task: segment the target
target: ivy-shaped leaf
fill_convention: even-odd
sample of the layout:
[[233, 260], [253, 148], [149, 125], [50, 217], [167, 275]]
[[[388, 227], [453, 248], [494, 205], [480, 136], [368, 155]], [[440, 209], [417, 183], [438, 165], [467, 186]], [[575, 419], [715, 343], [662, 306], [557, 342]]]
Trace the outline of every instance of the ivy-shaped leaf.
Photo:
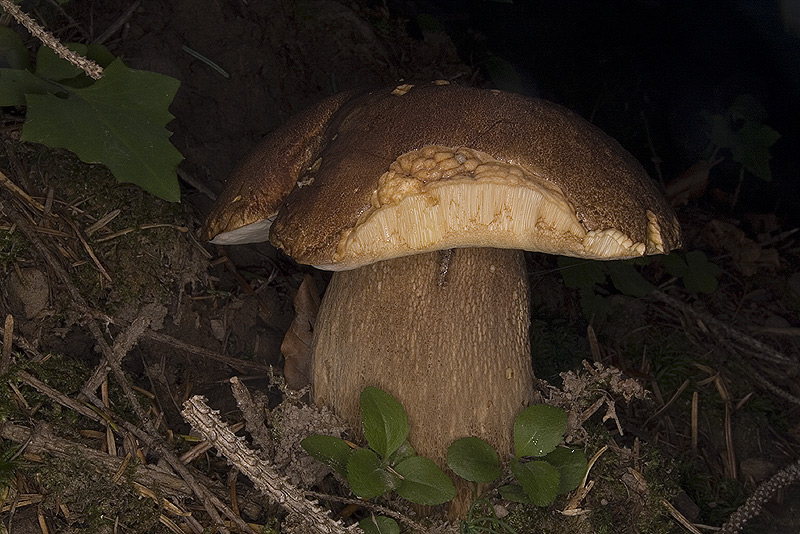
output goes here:
[[406, 440], [410, 428], [405, 411], [402, 406], [394, 397], [378, 388], [369, 386], [363, 390], [360, 397], [360, 405], [364, 434], [370, 447], [379, 454], [381, 458], [386, 459], [400, 447]]
[[435, 505], [444, 503], [455, 497], [456, 493], [455, 487], [449, 477], [430, 459], [420, 456], [413, 456], [397, 464], [394, 469], [402, 478], [396, 489], [398, 495], [412, 502], [425, 505]]
[[165, 200], [178, 201], [180, 195], [176, 174], [182, 156], [169, 141], [170, 133], [164, 126], [173, 118], [167, 109], [179, 85], [177, 80], [155, 73], [129, 69], [118, 58], [105, 69], [103, 78], [84, 88], [68, 89], [66, 99], [50, 94], [30, 94], [26, 96], [27, 114], [21, 137], [24, 141], [39, 142], [51, 147], [65, 148], [75, 153], [85, 162], [102, 163], [107, 166], [119, 181], [134, 183]]
[[563, 439], [567, 423], [567, 413], [562, 409], [554, 406], [543, 404], [538, 404], [525, 409], [517, 417], [514, 424], [514, 439], [516, 458], [528, 456], [540, 457], [552, 452]]
[[457, 440], [450, 445], [447, 452], [447, 465], [455, 474], [469, 481], [479, 483], [489, 483], [498, 478], [502, 473], [500, 467], [498, 454], [493, 447], [483, 440], [473, 437], [466, 437]]

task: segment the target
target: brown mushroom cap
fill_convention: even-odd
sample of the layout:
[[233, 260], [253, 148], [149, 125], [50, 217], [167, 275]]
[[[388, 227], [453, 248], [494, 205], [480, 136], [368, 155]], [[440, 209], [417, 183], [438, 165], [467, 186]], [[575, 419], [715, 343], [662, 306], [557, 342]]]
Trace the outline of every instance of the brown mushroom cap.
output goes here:
[[[260, 198], [269, 193], [270, 201], [249, 201], [248, 215], [265, 208], [261, 218], [278, 213], [270, 230], [270, 240], [299, 262], [333, 270], [350, 269], [379, 260], [454, 247], [484, 247], [517, 248], [593, 258], [609, 259], [664, 253], [681, 245], [679, 228], [673, 212], [643, 168], [618, 143], [574, 113], [553, 103], [504, 92], [435, 83], [381, 90], [328, 101], [303, 115], [300, 128], [296, 119], [283, 128], [303, 135], [285, 151], [286, 139], [271, 137], [235, 172], [241, 204], [246, 192]], [[209, 236], [233, 227], [215, 222], [222, 216], [213, 213], [207, 224]], [[265, 176], [281, 185], [264, 193]], [[278, 212], [276, 199], [290, 190]], [[231, 205], [221, 208], [219, 213], [238, 213]], [[255, 178], [255, 168], [268, 167]]]

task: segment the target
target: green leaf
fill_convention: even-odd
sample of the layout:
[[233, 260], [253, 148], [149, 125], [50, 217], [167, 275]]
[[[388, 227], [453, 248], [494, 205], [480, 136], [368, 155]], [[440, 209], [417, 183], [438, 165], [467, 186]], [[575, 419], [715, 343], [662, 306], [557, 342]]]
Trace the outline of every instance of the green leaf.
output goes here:
[[347, 466], [347, 479], [353, 492], [361, 498], [368, 499], [379, 496], [393, 489], [398, 483], [397, 477], [388, 471], [383, 465], [380, 459], [374, 451], [367, 449], [358, 449], [351, 453]]
[[567, 414], [563, 409], [545, 404], [538, 404], [523, 410], [517, 417], [514, 424], [514, 442], [517, 459], [526, 456], [541, 457], [554, 450], [562, 440], [566, 430], [567, 420]]
[[748, 121], [737, 133], [737, 140], [731, 148], [733, 160], [739, 163], [747, 170], [764, 181], [771, 181], [772, 177], [769, 162], [771, 158], [770, 148], [780, 137], [779, 133], [768, 126], [759, 123]]
[[26, 106], [26, 94], [46, 94], [48, 87], [46, 82], [26, 69], [6, 69], [0, 69], [0, 106]]
[[[66, 60], [58, 56], [53, 50], [46, 46], [40, 46], [36, 55], [36, 65], [35, 74], [40, 77], [56, 81], [68, 80], [84, 74], [83, 71]], [[70, 43], [66, 47], [82, 56], [86, 56], [87, 50], [87, 45], [76, 43]]]
[[457, 440], [450, 445], [447, 452], [447, 465], [455, 474], [469, 481], [480, 483], [488, 483], [498, 478], [502, 472], [499, 465], [498, 453], [486, 441], [473, 437], [466, 437]]
[[530, 498], [521, 486], [517, 485], [504, 485], [499, 488], [499, 492], [502, 498], [509, 501], [524, 504], [533, 504]]
[[611, 310], [611, 305], [609, 300], [598, 294], [591, 288], [580, 288], [580, 306], [586, 318], [594, 325], [598, 325], [604, 323]]
[[352, 454], [353, 450], [344, 440], [332, 436], [320, 435], [311, 435], [302, 440], [300, 444], [310, 456], [334, 469], [338, 473], [345, 478], [347, 478], [347, 466], [351, 452]]
[[12, 29], [6, 26], [0, 26], [0, 64], [3, 68], [18, 69], [26, 69], [29, 65], [28, 51], [18, 33]]
[[413, 448], [408, 441], [404, 441], [403, 444], [390, 455], [387, 461], [389, 465], [395, 465], [400, 462], [408, 458], [416, 455], [416, 452]]
[[558, 492], [560, 494], [566, 493], [576, 489], [583, 479], [588, 468], [588, 463], [585, 455], [582, 450], [563, 447], [558, 447], [543, 459], [552, 465], [558, 470], [560, 477], [560, 481]]
[[614, 261], [607, 264], [611, 279], [617, 289], [624, 294], [630, 296], [640, 298], [647, 296], [656, 288], [642, 276], [630, 262], [626, 261]]
[[564, 282], [567, 287], [575, 289], [588, 288], [605, 281], [606, 275], [600, 262], [597, 261], [561, 256], [557, 260], [560, 273]]
[[663, 256], [662, 261], [663, 260], [665, 268], [670, 275], [677, 278], [683, 278], [688, 273], [689, 269], [687, 264], [683, 258], [683, 254], [679, 252], [671, 252], [669, 255]]
[[437, 505], [448, 501], [455, 497], [456, 491], [451, 479], [432, 461], [422, 456], [413, 456], [396, 465], [394, 469], [402, 478], [396, 489], [398, 495], [412, 502], [425, 505]]
[[370, 386], [363, 390], [360, 397], [360, 404], [364, 434], [371, 448], [377, 452], [382, 458], [386, 459], [405, 442], [410, 428], [405, 411], [400, 403], [391, 395], [375, 387]]
[[676, 252], [664, 257], [665, 268], [670, 275], [681, 278], [686, 289], [695, 293], [701, 292], [708, 294], [714, 293], [718, 286], [718, 276], [722, 273], [722, 269], [714, 263], [708, 261], [707, 256], [701, 251], [692, 251], [685, 253]]
[[560, 484], [560, 476], [558, 470], [550, 464], [544, 461], [534, 461], [522, 463], [516, 460], [512, 460], [510, 467], [513, 474], [522, 487], [525, 493], [530, 499], [533, 504], [537, 506], [548, 506], [555, 500]]
[[358, 524], [365, 534], [400, 534], [400, 528], [395, 520], [384, 516], [379, 516], [371, 515], [370, 517], [360, 520]]
[[159, 74], [129, 69], [118, 58], [107, 67], [103, 78], [86, 88], [68, 89], [67, 98], [59, 98], [53, 95], [27, 95], [27, 118], [22, 131], [22, 140], [42, 143], [51, 147], [65, 148], [74, 152], [85, 162], [105, 164], [119, 181], [135, 183], [153, 194], [170, 201], [178, 201], [180, 195], [176, 171], [182, 156], [169, 141], [170, 132], [164, 126], [173, 118], [167, 109], [180, 83], [176, 80]]

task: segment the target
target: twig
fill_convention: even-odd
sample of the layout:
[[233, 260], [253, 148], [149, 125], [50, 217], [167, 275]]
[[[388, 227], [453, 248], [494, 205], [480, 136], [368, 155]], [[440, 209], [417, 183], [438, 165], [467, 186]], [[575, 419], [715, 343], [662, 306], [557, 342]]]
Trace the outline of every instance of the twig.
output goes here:
[[35, 37], [51, 49], [59, 56], [85, 72], [88, 76], [96, 80], [100, 79], [103, 74], [103, 69], [95, 62], [74, 52], [58, 41], [54, 35], [46, 30], [28, 15], [15, 5], [12, 0], [0, 0], [0, 5], [31, 33]]
[[[95, 320], [89, 319], [86, 325], [111, 368], [116, 379], [140, 420], [144, 430], [119, 417], [115, 417], [118, 423], [140, 439], [147, 442], [152, 448], [158, 452], [187, 483], [200, 499], [219, 532], [229, 533], [228, 528], [224, 526], [219, 510], [236, 523], [239, 528], [245, 532], [252, 532], [248, 524], [235, 514], [204, 486], [197, 481], [192, 473], [178, 458], [166, 444], [140, 406], [129, 383], [119, 364], [115, 364], [113, 353]], [[63, 284], [76, 305], [83, 310], [89, 310], [88, 303], [72, 282], [64, 268], [53, 255], [28, 222], [9, 202], [5, 210], [12, 222], [17, 225], [25, 236]], [[102, 411], [103, 402], [92, 392], [82, 392]]]
[[[124, 357], [135, 345], [144, 332], [149, 327], [150, 321], [146, 316], [139, 316], [132, 322], [130, 326], [119, 335], [112, 349], [112, 356], [118, 364]], [[81, 391], [89, 391], [94, 392], [106, 378], [110, 369], [109, 365], [104, 358], [95, 369], [94, 373], [84, 385]]]
[[344, 497], [306, 490], [304, 493], [309, 496], [322, 500], [327, 500], [347, 504], [355, 505], [386, 516], [391, 517], [406, 525], [415, 532], [425, 533], [430, 532], [424, 526], [418, 523], [407, 516], [387, 507], [379, 505], [375, 503], [359, 499]]
[[0, 376], [7, 374], [9, 371], [11, 363], [12, 351], [12, 346], [14, 323], [14, 315], [8, 314], [5, 319], [2, 337], [3, 343], [2, 356], [0, 359]]
[[721, 528], [720, 534], [739, 534], [748, 520], [760, 514], [764, 504], [768, 502], [778, 491], [800, 480], [800, 459], [774, 475], [764, 482], [760, 484], [753, 494], [730, 516], [728, 520]]
[[218, 417], [218, 413], [207, 406], [202, 397], [195, 396], [184, 403], [183, 417], [209, 441], [213, 443], [215, 447], [229, 462], [249, 477], [256, 487], [260, 490], [271, 500], [279, 504], [305, 522], [309, 532], [320, 534], [338, 534], [355, 533], [361, 530], [355, 525], [346, 528], [341, 522], [330, 518], [326, 511], [305, 497], [305, 493], [278, 473], [272, 465], [257, 456], [254, 451], [248, 448], [241, 437], [237, 437]]
[[[272, 366], [252, 361], [244, 360], [226, 355], [201, 347], [195, 346], [173, 337], [147, 328], [140, 337], [165, 344], [170, 347], [216, 361], [227, 365], [240, 372], [244, 370], [256, 371], [266, 373], [274, 372]], [[127, 322], [118, 318], [98, 311], [92, 308], [87, 307], [80, 310], [96, 318], [108, 323], [123, 327], [127, 326]]]
[[792, 359], [778, 351], [722, 322], [709, 314], [698, 311], [678, 300], [660, 291], [653, 291], [652, 295], [659, 300], [679, 309], [696, 320], [700, 320], [707, 326], [714, 329], [720, 330], [728, 336], [738, 342], [751, 348], [755, 357], [778, 364], [797, 366], [798, 362]]
[[[40, 453], [44, 452], [59, 457], [73, 456], [76, 452], [93, 462], [102, 466], [112, 472], [117, 471], [123, 462], [123, 458], [114, 457], [107, 454], [55, 435], [49, 425], [45, 423], [38, 423], [35, 430], [7, 422], [0, 426], [0, 437], [18, 443], [26, 443], [26, 451], [34, 453]], [[133, 467], [135, 480], [144, 485], [151, 484], [157, 485], [160, 491], [183, 497], [191, 496], [192, 492], [186, 483], [180, 478], [165, 472], [156, 466], [139, 464]]]

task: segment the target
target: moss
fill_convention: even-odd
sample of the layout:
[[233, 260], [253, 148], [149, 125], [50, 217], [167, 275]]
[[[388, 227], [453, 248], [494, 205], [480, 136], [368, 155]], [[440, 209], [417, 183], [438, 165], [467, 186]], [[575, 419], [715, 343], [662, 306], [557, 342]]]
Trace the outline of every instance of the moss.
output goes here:
[[[89, 246], [107, 272], [113, 273], [110, 283], [100, 272], [92, 259], [79, 243], [70, 240], [67, 244], [79, 258], [71, 267], [72, 279], [91, 304], [100, 305], [111, 314], [122, 314], [131, 309], [138, 309], [143, 302], [167, 302], [178, 285], [191, 280], [198, 266], [192, 264], [194, 249], [189, 239], [176, 239], [177, 228], [171, 227], [146, 228], [147, 224], [162, 224], [190, 227], [191, 216], [181, 204], [164, 201], [131, 184], [120, 184], [104, 166], [84, 163], [67, 151], [49, 149], [40, 145], [14, 142], [17, 159], [30, 168], [31, 196], [42, 196], [51, 188], [54, 193], [54, 210], [68, 215], [82, 230], [117, 209], [120, 213], [101, 230], [85, 236]], [[24, 239], [0, 231], [0, 269], [14, 261], [24, 249]], [[124, 231], [125, 233], [104, 241], [104, 237]], [[62, 306], [68, 309], [69, 303], [63, 302]]]
[[5, 229], [0, 229], [0, 274], [6, 275], [20, 259], [24, 257], [28, 249], [28, 243], [19, 231], [12, 232]]
[[[158, 521], [162, 508], [151, 499], [142, 497], [133, 489], [132, 474], [134, 467], [132, 463], [118, 483], [114, 483], [111, 478], [113, 474], [100, 469], [82, 457], [76, 456], [68, 458], [51, 459], [38, 469], [38, 479], [46, 493], [45, 505], [51, 513], [50, 520], [56, 531], [68, 534], [91, 534], [113, 530], [130, 534], [165, 534], [170, 531]], [[63, 505], [70, 511], [68, 521], [59, 510], [59, 504]]]

